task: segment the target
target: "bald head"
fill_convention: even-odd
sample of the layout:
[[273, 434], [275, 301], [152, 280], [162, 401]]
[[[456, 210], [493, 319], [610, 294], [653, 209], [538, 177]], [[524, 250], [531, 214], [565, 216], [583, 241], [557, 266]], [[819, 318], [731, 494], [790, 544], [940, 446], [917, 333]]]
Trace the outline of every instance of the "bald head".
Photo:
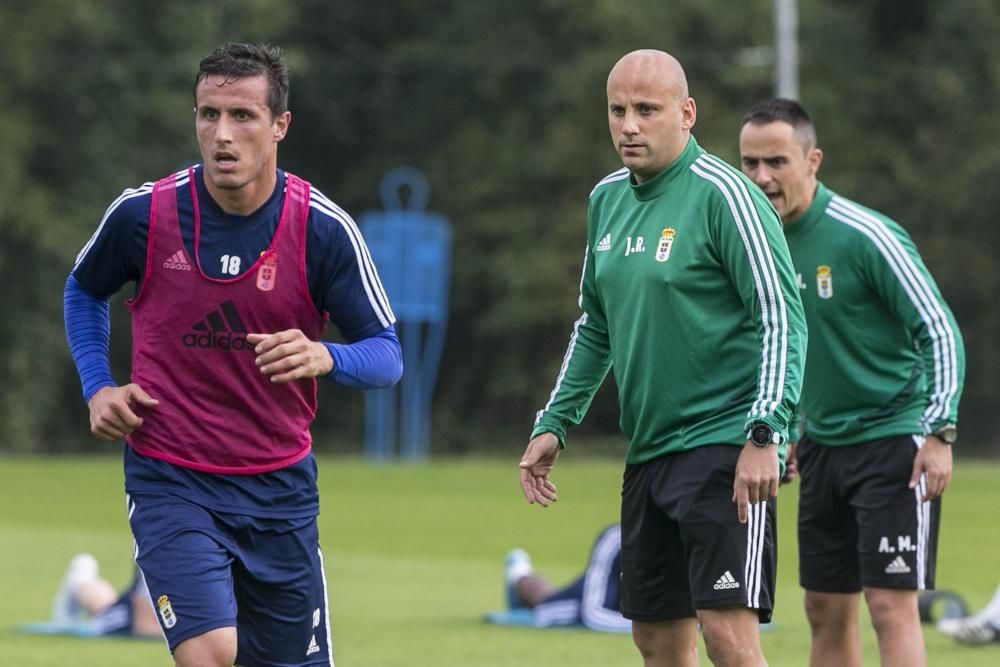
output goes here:
[[686, 77], [682, 65], [672, 56], [660, 50], [643, 49], [631, 52], [622, 57], [612, 68], [607, 81], [609, 124], [613, 141], [623, 163], [632, 173], [636, 181], [640, 183], [657, 175], [669, 166], [685, 148], [696, 119], [696, 107], [693, 99], [689, 97]]
[[688, 98], [688, 86], [684, 69], [678, 60], [666, 52], [652, 49], [641, 49], [629, 53], [620, 58], [609, 73], [608, 82], [609, 89], [614, 79], [619, 78], [633, 78], [642, 77], [651, 82], [655, 82], [666, 90], [670, 91], [678, 99]]

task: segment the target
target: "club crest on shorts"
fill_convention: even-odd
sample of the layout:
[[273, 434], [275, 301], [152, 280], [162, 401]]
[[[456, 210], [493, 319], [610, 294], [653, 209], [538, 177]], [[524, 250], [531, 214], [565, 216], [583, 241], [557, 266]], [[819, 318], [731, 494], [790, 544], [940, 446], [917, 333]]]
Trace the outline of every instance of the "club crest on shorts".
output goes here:
[[172, 609], [168, 596], [162, 594], [157, 600], [157, 607], [165, 628], [169, 629], [176, 625], [177, 619]]
[[656, 262], [665, 262], [669, 259], [671, 250], [674, 240], [676, 234], [676, 230], [672, 228], [666, 228], [662, 230], [657, 247], [655, 258]]
[[832, 273], [830, 267], [825, 265], [819, 265], [817, 269], [816, 279], [817, 283], [817, 293], [820, 298], [825, 299], [830, 299], [833, 295]]
[[265, 257], [261, 263], [257, 273], [256, 285], [259, 290], [264, 291], [270, 291], [274, 289], [276, 280], [277, 264], [277, 255], [272, 252]]

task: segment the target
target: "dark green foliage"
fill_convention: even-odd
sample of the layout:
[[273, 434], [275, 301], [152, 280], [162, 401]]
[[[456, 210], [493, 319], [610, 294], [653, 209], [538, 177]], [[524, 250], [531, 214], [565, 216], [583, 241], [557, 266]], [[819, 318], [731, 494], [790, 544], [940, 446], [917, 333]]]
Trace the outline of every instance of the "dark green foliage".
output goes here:
[[[0, 423], [8, 436], [2, 449], [33, 450], [92, 448], [79, 389], [62, 336], [61, 287], [75, 255], [96, 227], [105, 208], [120, 192], [197, 159], [190, 91], [198, 60], [222, 41], [271, 41], [287, 48], [292, 71], [292, 128], [281, 150], [281, 165], [303, 175], [354, 215], [379, 206], [381, 175], [403, 163], [425, 171], [432, 187], [430, 208], [449, 216], [455, 227], [452, 316], [436, 397], [435, 448], [460, 451], [502, 441], [516, 449], [552, 386], [576, 312], [586, 197], [595, 182], [618, 166], [606, 129], [604, 87], [608, 69], [622, 53], [640, 46], [667, 49], [683, 61], [700, 111], [695, 134], [704, 147], [734, 162], [738, 121], [746, 107], [771, 93], [771, 2], [561, 0], [340, 2], [262, 0], [210, 3], [187, 0], [155, 5], [115, 0], [21, 0], [0, 5], [5, 55], [0, 67], [0, 269], [3, 291]], [[992, 302], [999, 285], [994, 263], [1000, 191], [987, 181], [1000, 164], [998, 100], [1000, 88], [1000, 8], [986, 0], [914, 3], [800, 0], [802, 97], [817, 123], [826, 156], [822, 177], [833, 189], [896, 218], [910, 230], [964, 330], [969, 364], [961, 446], [997, 449], [988, 439], [997, 429], [993, 381], [1000, 367], [1000, 312]], [[315, 435], [319, 446], [353, 448], [360, 437], [362, 398], [338, 387], [325, 387]], [[609, 379], [582, 429], [607, 434], [616, 431], [615, 390]], [[117, 302], [113, 308], [115, 372], [122, 382], [127, 377], [127, 315]]]

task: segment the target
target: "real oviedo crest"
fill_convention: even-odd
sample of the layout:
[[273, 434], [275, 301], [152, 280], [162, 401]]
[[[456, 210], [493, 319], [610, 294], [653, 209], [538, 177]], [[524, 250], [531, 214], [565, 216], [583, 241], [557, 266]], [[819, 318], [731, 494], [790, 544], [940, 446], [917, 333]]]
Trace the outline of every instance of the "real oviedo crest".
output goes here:
[[665, 262], [669, 259], [676, 232], [674, 228], [666, 228], [662, 230], [657, 246], [655, 257], [656, 262]]
[[264, 291], [270, 291], [274, 289], [276, 280], [277, 264], [277, 254], [271, 253], [263, 259], [258, 269], [256, 285], [259, 290]]
[[822, 299], [830, 299], [833, 295], [832, 273], [830, 267], [825, 265], [821, 265], [817, 267], [816, 281], [817, 283], [817, 294]]

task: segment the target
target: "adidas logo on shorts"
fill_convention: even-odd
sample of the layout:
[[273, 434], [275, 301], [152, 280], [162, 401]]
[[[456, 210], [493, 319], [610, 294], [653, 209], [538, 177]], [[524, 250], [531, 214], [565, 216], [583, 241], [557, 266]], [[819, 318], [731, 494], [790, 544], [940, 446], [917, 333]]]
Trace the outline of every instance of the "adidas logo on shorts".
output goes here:
[[713, 587], [716, 590], [722, 590], [739, 588], [740, 584], [734, 578], [728, 569], [722, 576], [718, 578]]
[[911, 568], [907, 565], [902, 556], [898, 556], [885, 568], [885, 572], [889, 574], [903, 574], [911, 572]]

